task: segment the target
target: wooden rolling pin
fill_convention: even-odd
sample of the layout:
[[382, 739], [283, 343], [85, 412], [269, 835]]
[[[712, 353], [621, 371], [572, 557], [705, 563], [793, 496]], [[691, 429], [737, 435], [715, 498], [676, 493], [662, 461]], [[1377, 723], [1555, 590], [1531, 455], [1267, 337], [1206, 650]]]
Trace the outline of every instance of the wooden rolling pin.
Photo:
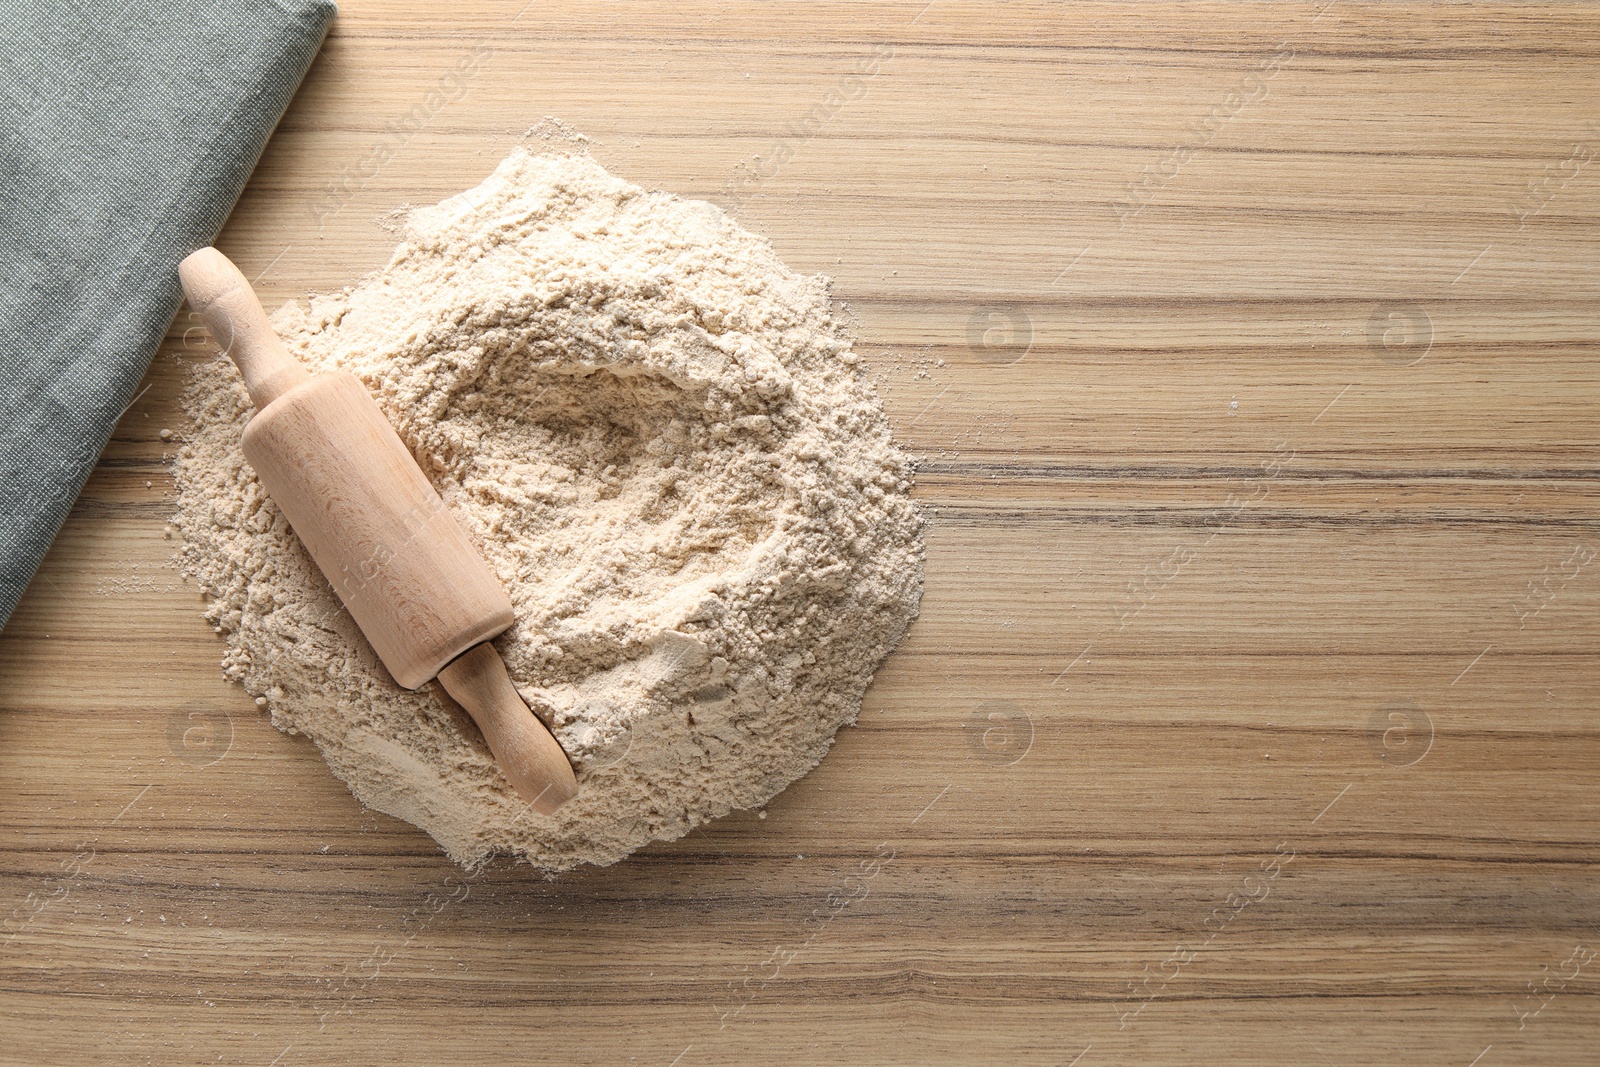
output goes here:
[[250, 285], [233, 263], [214, 248], [203, 248], [180, 264], [180, 277], [188, 300], [239, 368], [257, 411], [242, 435], [245, 456], [396, 681], [413, 690], [435, 677], [477, 722], [497, 762], [518, 794], [548, 815], [577, 792], [574, 774], [560, 745], [518, 695], [491, 640], [514, 622], [513, 604], [360, 381], [345, 371], [311, 376], [281, 345]]

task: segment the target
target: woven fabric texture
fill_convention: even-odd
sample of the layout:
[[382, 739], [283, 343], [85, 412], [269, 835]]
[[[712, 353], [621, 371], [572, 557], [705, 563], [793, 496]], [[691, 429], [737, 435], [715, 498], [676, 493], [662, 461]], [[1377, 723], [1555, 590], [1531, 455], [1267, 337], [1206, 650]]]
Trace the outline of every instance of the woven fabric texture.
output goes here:
[[10, 616], [135, 392], [182, 299], [175, 267], [187, 253], [214, 241], [322, 41], [336, 10], [331, 0], [9, 0], [0, 46], [0, 472], [0, 628]]

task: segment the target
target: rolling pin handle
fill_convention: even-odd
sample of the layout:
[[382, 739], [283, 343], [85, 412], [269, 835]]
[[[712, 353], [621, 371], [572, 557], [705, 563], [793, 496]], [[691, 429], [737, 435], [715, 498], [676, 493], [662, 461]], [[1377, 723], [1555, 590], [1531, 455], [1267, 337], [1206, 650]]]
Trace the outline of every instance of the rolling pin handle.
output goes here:
[[542, 814], [549, 815], [577, 793], [578, 788], [572, 768], [563, 749], [543, 723], [536, 718], [513, 685], [499, 653], [493, 645], [483, 641], [440, 670], [437, 679], [453, 699], [468, 711], [480, 728], [496, 761], [518, 794]]
[[200, 314], [210, 331], [239, 368], [256, 409], [264, 408], [278, 397], [310, 379], [309, 373], [288, 353], [270, 325], [265, 312], [248, 281], [228, 258], [211, 246], [192, 253], [179, 266], [180, 279], [190, 305]]

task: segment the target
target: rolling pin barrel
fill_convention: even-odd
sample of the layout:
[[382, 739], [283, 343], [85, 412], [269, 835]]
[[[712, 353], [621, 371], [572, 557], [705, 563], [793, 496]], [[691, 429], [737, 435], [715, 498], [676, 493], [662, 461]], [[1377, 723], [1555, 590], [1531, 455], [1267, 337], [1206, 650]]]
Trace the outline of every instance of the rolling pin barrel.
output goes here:
[[507, 594], [451, 515], [362, 383], [346, 372], [313, 376], [259, 411], [244, 430], [243, 453], [394, 678], [407, 689], [419, 688], [458, 655], [506, 630], [515, 619]]
[[497, 652], [487, 642], [514, 622], [512, 602], [360, 381], [347, 372], [309, 375], [278, 340], [249, 284], [228, 259], [209, 247], [189, 256], [179, 268], [188, 298], [238, 365], [258, 409], [243, 433], [243, 453], [391, 674], [404, 688], [415, 689], [435, 677], [475, 717], [500, 765], [520, 793], [541, 810], [553, 810], [577, 791], [571, 768], [559, 746], [516, 694]]

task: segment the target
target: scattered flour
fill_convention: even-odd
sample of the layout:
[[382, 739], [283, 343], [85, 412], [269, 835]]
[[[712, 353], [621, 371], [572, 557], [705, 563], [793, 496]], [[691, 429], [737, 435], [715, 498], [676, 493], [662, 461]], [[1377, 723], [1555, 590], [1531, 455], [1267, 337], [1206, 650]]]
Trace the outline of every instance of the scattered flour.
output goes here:
[[389, 677], [244, 461], [238, 441], [252, 411], [238, 375], [226, 361], [200, 368], [185, 399], [195, 429], [175, 458], [182, 563], [211, 599], [206, 617], [228, 638], [223, 670], [268, 707], [278, 728], [309, 736], [360, 801], [423, 827], [458, 861], [471, 867], [502, 851], [547, 871], [613, 862], [652, 840], [670, 840], [736, 808], [759, 806], [814, 766], [859, 708], [863, 689], [916, 614], [922, 581], [921, 521], [909, 497], [910, 471], [858, 366], [847, 327], [831, 313], [826, 279], [792, 274], [768, 245], [708, 204], [640, 190], [581, 155], [537, 155], [519, 148], [481, 186], [410, 215], [390, 264], [352, 290], [284, 307], [273, 318], [288, 348], [314, 371], [342, 367], [361, 377], [512, 596], [519, 622], [496, 642], [519, 689], [575, 761], [581, 794], [550, 818], [532, 812], [501, 777], [472, 721], [432, 683], [408, 693]]

